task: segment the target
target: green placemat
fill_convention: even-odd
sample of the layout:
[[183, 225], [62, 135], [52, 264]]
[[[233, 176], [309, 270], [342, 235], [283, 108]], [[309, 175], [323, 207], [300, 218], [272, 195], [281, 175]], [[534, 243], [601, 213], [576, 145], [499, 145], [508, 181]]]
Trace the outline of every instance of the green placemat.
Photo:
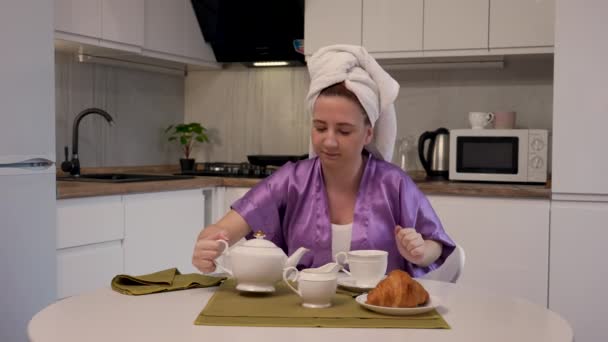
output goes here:
[[302, 307], [300, 298], [288, 289], [284, 283], [277, 284], [277, 291], [272, 294], [242, 294], [235, 290], [235, 282], [231, 279], [224, 282], [214, 294], [195, 321], [195, 325], [248, 326], [307, 327], [356, 328], [414, 328], [437, 329], [450, 329], [449, 325], [436, 310], [422, 314], [411, 316], [391, 316], [379, 314], [368, 310], [362, 307], [348, 294], [337, 293], [332, 302], [332, 307], [323, 309], [312, 309]]
[[202, 287], [208, 287], [218, 285], [227, 278], [209, 276], [195, 273], [189, 274], [181, 274], [177, 268], [169, 269], [149, 274], [137, 276], [132, 276], [123, 274], [115, 276], [110, 283], [113, 290], [126, 295], [142, 295], [162, 292], [173, 291]]

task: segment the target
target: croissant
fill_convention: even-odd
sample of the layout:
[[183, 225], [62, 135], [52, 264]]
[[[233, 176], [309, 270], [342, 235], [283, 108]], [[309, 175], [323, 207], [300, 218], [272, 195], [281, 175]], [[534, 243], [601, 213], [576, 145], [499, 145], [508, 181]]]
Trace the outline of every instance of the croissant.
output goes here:
[[426, 303], [429, 298], [429, 294], [416, 280], [412, 279], [408, 273], [401, 270], [393, 270], [385, 279], [378, 283], [378, 285], [367, 294], [367, 304], [388, 307], [396, 307], [407, 308], [414, 307]]

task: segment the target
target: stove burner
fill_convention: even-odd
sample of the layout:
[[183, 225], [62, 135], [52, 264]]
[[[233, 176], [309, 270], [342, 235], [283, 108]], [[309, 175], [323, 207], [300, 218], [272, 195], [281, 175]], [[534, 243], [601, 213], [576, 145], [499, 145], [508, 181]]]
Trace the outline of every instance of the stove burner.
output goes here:
[[247, 163], [235, 163], [213, 162], [198, 163], [197, 170], [193, 172], [183, 173], [188, 175], [203, 176], [231, 177], [250, 178], [265, 178], [274, 172], [277, 168], [254, 165]]

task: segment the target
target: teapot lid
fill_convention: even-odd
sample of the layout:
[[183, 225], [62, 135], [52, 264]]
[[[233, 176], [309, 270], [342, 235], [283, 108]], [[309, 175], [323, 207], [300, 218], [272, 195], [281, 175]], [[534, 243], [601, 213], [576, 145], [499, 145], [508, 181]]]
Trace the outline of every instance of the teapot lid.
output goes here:
[[243, 246], [249, 247], [268, 248], [278, 248], [274, 243], [268, 240], [264, 239], [265, 238], [265, 234], [261, 231], [257, 231], [254, 235], [255, 239], [250, 239], [243, 243]]

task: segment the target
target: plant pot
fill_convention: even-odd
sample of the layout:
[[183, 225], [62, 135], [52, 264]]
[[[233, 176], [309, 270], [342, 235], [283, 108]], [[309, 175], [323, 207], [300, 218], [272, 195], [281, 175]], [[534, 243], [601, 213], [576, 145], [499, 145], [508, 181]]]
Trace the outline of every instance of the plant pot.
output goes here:
[[195, 170], [195, 159], [188, 159], [182, 158], [180, 159], [180, 163], [181, 171], [184, 172], [194, 172]]

